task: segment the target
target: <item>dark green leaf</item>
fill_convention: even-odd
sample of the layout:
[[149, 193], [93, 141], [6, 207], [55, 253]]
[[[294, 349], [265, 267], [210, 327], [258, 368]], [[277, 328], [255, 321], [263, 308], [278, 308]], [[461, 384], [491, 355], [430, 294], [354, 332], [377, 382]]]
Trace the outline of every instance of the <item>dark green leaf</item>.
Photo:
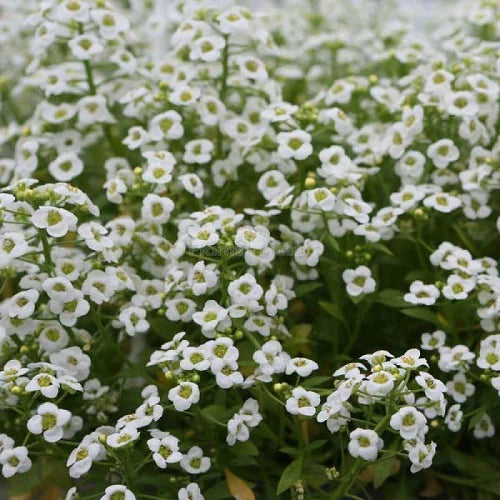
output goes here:
[[300, 478], [302, 470], [302, 460], [303, 459], [299, 458], [290, 463], [284, 470], [281, 476], [277, 489], [278, 496], [289, 488]]
[[401, 309], [401, 313], [411, 317], [436, 324], [440, 324], [438, 319], [434, 313], [430, 310], [422, 307], [417, 307], [413, 308]]
[[381, 303], [390, 307], [397, 308], [404, 307], [408, 307], [408, 303], [403, 298], [404, 294], [400, 291], [395, 289], [385, 289], [376, 294], [373, 300], [378, 303]]
[[319, 305], [330, 315], [344, 324], [347, 325], [346, 319], [345, 318], [340, 307], [337, 305], [330, 302], [323, 301], [319, 301]]
[[306, 295], [316, 290], [321, 287], [322, 287], [322, 283], [318, 282], [308, 282], [306, 283], [302, 283], [298, 285], [295, 289], [296, 295], [297, 297], [301, 297]]

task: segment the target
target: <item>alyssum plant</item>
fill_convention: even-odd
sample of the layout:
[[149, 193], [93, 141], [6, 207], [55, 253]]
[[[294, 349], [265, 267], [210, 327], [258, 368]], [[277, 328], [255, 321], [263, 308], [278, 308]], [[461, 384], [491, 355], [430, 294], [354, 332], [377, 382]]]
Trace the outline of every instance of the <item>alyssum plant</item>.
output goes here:
[[499, 5], [493, 0], [445, 2], [426, 23], [413, 21], [414, 13], [370, 2], [295, 1], [262, 4], [259, 13], [227, 1], [6, 0], [1, 3], [0, 256], [0, 467], [13, 495], [58, 485], [67, 499], [311, 499], [369, 498], [375, 488], [388, 498], [415, 498], [419, 493], [487, 499], [499, 491], [497, 447], [493, 441], [500, 393], [500, 280], [497, 269], [499, 220], [500, 143], [498, 139]]

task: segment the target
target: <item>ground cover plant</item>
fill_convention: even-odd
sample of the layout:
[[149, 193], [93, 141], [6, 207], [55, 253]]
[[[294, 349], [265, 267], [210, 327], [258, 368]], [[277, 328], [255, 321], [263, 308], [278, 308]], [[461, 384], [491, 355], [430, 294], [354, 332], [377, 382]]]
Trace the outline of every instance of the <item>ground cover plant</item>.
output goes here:
[[498, 440], [500, 376], [500, 279], [498, 274], [500, 158], [498, 85], [500, 7], [495, 0], [436, 3], [308, 0], [235, 4], [229, 1], [3, 0], [0, 4], [0, 465], [10, 495], [51, 494], [51, 498], [121, 500], [418, 498], [423, 497], [491, 499], [500, 491]]

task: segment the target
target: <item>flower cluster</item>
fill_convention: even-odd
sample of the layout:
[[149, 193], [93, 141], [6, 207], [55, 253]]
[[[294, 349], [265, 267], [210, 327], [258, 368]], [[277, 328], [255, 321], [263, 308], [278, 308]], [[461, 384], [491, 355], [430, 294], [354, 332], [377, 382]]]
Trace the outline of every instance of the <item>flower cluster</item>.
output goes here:
[[61, 469], [61, 493], [68, 500], [89, 497], [104, 500], [262, 498], [342, 498], [363, 491], [367, 482], [415, 498], [422, 485], [406, 476], [431, 467], [433, 481], [453, 496], [457, 485], [495, 494], [495, 471], [466, 465], [496, 451], [486, 438], [495, 436], [500, 392], [500, 282], [498, 256], [500, 166], [498, 34], [500, 11], [494, 0], [439, 2], [426, 22], [415, 22], [412, 7], [393, 12], [387, 2], [313, 1], [260, 2], [260, 11], [229, 1], [9, 0], [0, 5], [0, 41], [11, 48], [0, 53], [0, 346], [0, 464], [14, 494], [21, 494]]

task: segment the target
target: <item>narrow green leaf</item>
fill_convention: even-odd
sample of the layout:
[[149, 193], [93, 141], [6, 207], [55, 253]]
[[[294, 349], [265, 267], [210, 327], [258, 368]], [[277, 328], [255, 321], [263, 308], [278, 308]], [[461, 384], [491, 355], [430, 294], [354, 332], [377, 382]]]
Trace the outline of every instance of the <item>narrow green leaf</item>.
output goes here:
[[436, 324], [440, 324], [438, 319], [434, 313], [430, 310], [422, 307], [411, 308], [403, 309], [402, 308], [400, 312], [408, 316], [418, 319]]
[[346, 319], [345, 318], [340, 307], [337, 305], [330, 302], [323, 301], [319, 301], [319, 305], [329, 314], [333, 317], [341, 322], [345, 325], [347, 325]]
[[376, 294], [373, 300], [378, 303], [379, 303], [395, 308], [408, 308], [408, 303], [404, 299], [404, 293], [398, 290], [394, 289], [385, 289]]
[[277, 489], [277, 494], [279, 495], [288, 489], [300, 478], [302, 470], [302, 460], [303, 459], [299, 458], [290, 463], [284, 470], [281, 476]]

